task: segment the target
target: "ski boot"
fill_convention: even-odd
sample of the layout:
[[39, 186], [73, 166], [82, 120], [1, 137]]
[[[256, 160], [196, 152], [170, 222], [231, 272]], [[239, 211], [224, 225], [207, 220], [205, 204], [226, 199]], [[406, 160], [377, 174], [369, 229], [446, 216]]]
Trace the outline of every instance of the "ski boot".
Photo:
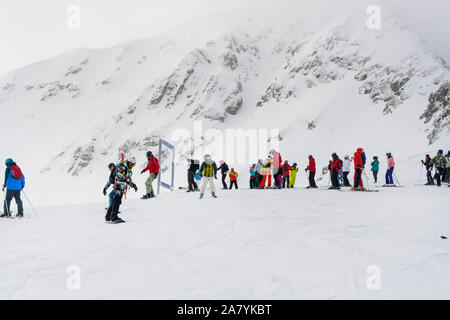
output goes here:
[[0, 215], [1, 218], [8, 217], [9, 217], [11, 216], [6, 213], [4, 213]]
[[200, 193], [200, 195], [199, 199], [202, 199], [204, 194], [202, 193]]
[[19, 213], [15, 215], [17, 216], [15, 217], [19, 218], [22, 218], [23, 217], [23, 213]]
[[212, 196], [213, 198], [217, 198], [217, 197], [214, 192], [212, 192]]

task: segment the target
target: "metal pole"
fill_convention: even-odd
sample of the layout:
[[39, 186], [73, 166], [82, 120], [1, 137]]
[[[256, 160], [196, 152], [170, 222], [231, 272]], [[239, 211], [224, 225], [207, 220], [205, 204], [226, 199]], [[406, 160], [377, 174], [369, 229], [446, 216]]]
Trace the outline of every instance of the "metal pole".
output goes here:
[[[161, 177], [162, 171], [160, 167], [160, 171], [158, 175], [157, 192], [158, 195], [160, 192]], [[162, 147], [162, 142], [160, 138], [159, 143], [159, 158], [158, 160], [160, 161], [160, 165], [161, 165], [161, 161]]]
[[401, 186], [401, 185], [397, 177], [393, 171], [393, 175], [398, 185]]
[[4, 198], [4, 202], [8, 216], [11, 216], [11, 214], [7, 204], [6, 198], [6, 194], [4, 190], [2, 190], [4, 194], [5, 200]]
[[24, 191], [22, 189], [22, 192], [30, 205], [34, 212], [37, 217], [37, 213], [31, 202]]

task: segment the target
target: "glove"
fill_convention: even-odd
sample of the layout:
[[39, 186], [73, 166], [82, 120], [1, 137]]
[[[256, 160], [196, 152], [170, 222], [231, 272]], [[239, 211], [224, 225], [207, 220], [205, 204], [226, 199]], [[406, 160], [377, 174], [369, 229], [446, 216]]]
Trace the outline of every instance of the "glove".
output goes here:
[[156, 179], [157, 178], [159, 173], [154, 173], [154, 179]]
[[4, 191], [6, 187], [6, 185], [3, 185], [2, 187], [2, 191]]
[[105, 195], [106, 197], [107, 192], [105, 187], [103, 190], [104, 197]]
[[141, 173], [142, 175], [145, 171], [145, 169], [141, 171]]
[[309, 169], [305, 168], [305, 172], [309, 171], [307, 170]]
[[135, 184], [131, 187], [133, 187], [136, 193], [138, 190], [137, 186]]
[[215, 174], [214, 178], [217, 179], [217, 176]]
[[421, 160], [422, 164], [424, 164], [424, 160]]

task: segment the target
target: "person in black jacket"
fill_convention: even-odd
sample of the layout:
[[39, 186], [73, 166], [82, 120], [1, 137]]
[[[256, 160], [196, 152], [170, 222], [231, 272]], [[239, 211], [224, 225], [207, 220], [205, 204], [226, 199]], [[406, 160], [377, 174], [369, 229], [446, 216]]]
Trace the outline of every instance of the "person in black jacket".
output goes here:
[[228, 165], [222, 160], [221, 159], [219, 168], [216, 169], [219, 170], [220, 170], [222, 175], [222, 179], [223, 189], [228, 189], [227, 185], [225, 181], [226, 178], [228, 173], [229, 169]]
[[195, 181], [195, 175], [196, 173], [199, 169], [200, 165], [198, 160], [190, 159], [187, 160], [191, 162], [190, 163], [187, 174], [188, 176], [188, 188], [187, 192], [199, 191], [198, 187]]

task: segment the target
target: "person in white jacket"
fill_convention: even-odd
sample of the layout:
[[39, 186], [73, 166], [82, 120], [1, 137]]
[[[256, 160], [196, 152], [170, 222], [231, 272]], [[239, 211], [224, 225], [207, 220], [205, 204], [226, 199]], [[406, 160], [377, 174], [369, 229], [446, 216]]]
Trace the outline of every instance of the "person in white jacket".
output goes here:
[[344, 184], [345, 187], [351, 187], [350, 182], [349, 184], [348, 176], [350, 172], [351, 164], [352, 161], [351, 160], [349, 157], [349, 155], [345, 155], [343, 162], [343, 168], [342, 168]]

